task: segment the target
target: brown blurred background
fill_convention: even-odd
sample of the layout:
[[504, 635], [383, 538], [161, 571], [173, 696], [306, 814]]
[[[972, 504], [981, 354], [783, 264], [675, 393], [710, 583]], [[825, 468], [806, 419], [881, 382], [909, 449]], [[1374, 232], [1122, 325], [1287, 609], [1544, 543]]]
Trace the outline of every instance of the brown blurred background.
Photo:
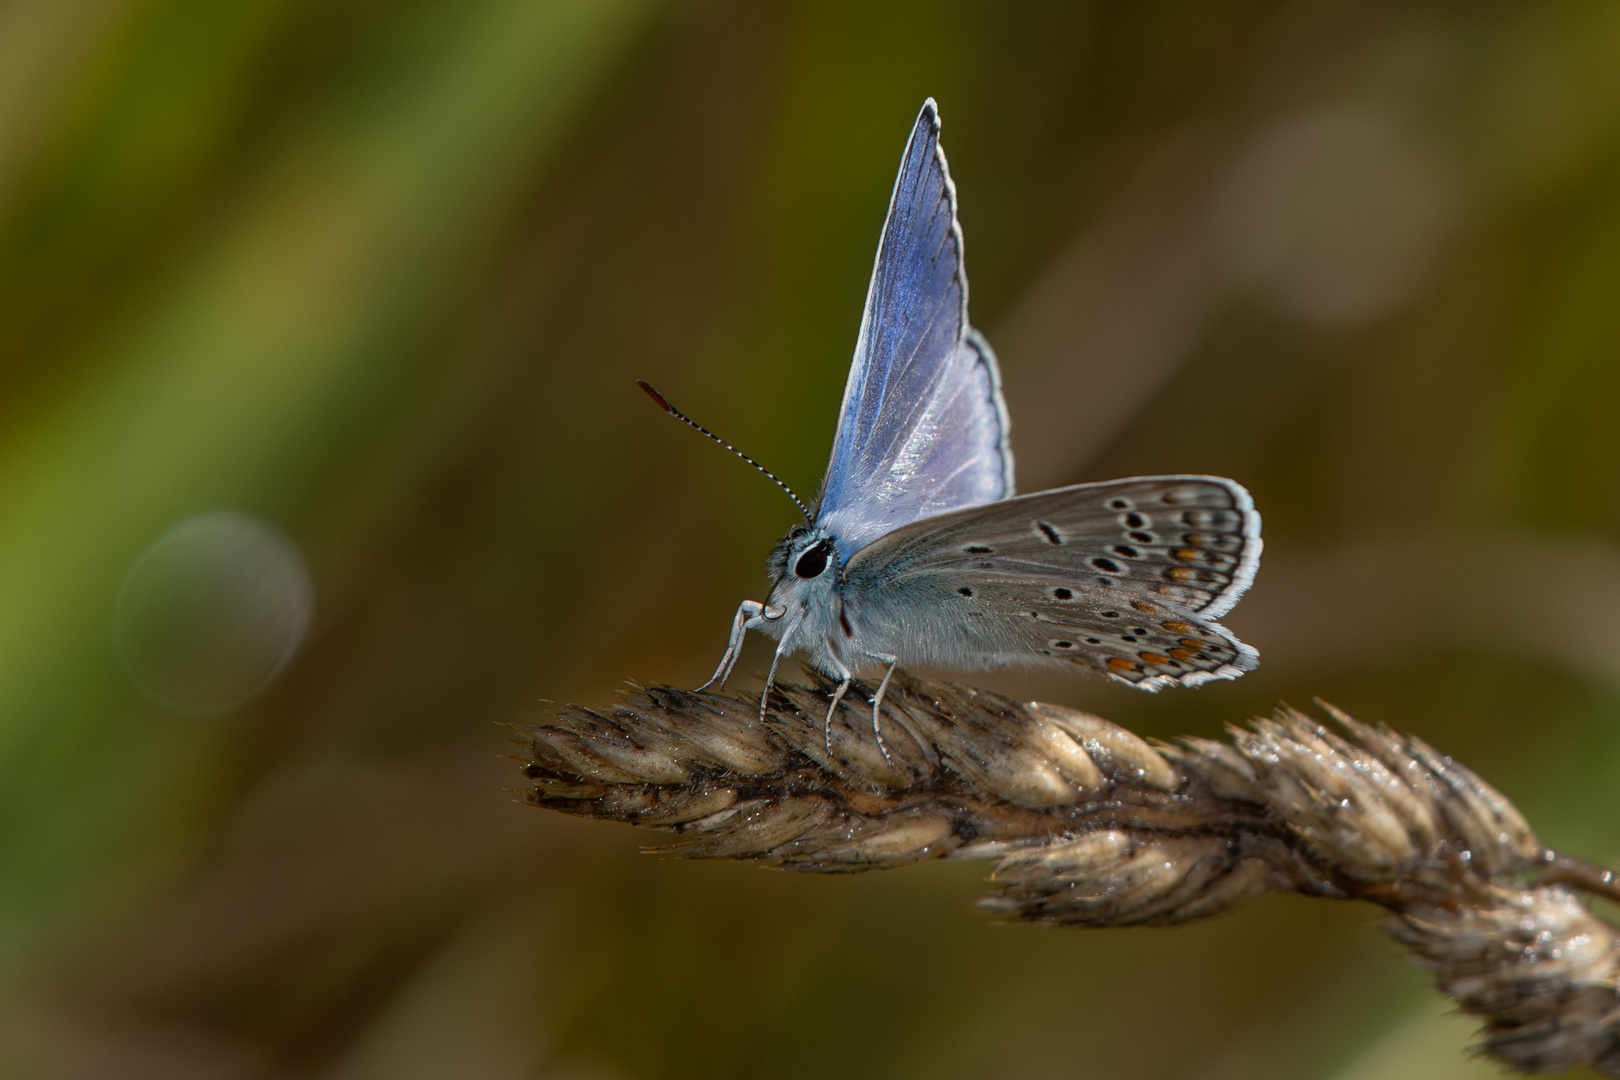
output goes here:
[[1620, 12], [1612, 2], [1395, 3], [1342, 0], [842, 4], [604, 0], [0, 0], [0, 1075], [49, 1078], [624, 1078], [867, 1077], [1442, 1078], [1494, 1075], [1461, 1053], [1470, 1033], [1376, 930], [1372, 908], [1283, 897], [1174, 931], [1054, 932], [996, 925], [971, 907], [987, 868], [960, 862], [834, 880], [646, 857], [643, 834], [518, 807], [502, 723], [544, 717], [544, 698], [608, 703], [625, 677], [695, 685], [713, 669], [737, 601], [764, 595], [763, 556], [795, 514], [771, 485], [651, 409], [631, 381], [640, 376], [811, 494], [825, 461], [879, 229], [905, 134], [924, 96], [939, 99], [965, 230], [975, 318], [1001, 353], [1023, 489], [1158, 471], [1227, 473], [1251, 487], [1267, 522], [1259, 582], [1227, 622], [1262, 653], [1262, 668], [1238, 682], [1151, 697], [1086, 678], [1000, 674], [980, 681], [1014, 694], [1085, 706], [1151, 735], [1198, 734], [1313, 694], [1431, 740], [1501, 786], [1555, 846], [1604, 861], [1620, 856]]

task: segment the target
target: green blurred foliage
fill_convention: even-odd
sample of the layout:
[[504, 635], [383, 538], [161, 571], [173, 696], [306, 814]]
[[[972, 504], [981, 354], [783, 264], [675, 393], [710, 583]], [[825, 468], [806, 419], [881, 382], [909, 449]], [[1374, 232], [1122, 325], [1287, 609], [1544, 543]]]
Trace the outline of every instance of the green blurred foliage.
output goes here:
[[[1224, 472], [1250, 485], [1267, 520], [1267, 554], [1255, 590], [1228, 622], [1262, 652], [1262, 669], [1236, 683], [1151, 698], [1085, 679], [998, 672], [982, 681], [1008, 692], [1086, 706], [1152, 735], [1198, 733], [1313, 694], [1435, 742], [1509, 793], [1552, 845], [1604, 860], [1620, 848], [1620, 10], [1607, 3], [1182, 2], [798, 4], [632, 0], [12, 0], [0, 10], [0, 1013], [7, 1075], [610, 1077], [892, 1076], [1423, 1077], [1487, 1075], [1460, 1053], [1468, 1035], [1376, 931], [1371, 910], [1274, 896], [1232, 916], [1175, 930], [1056, 933], [995, 925], [971, 910], [985, 867], [945, 863], [846, 880], [648, 859], [631, 830], [550, 818], [511, 804], [502, 724], [543, 716], [542, 698], [606, 702], [624, 677], [694, 684], [709, 673], [738, 599], [763, 595], [762, 559], [793, 513], [771, 486], [649, 410], [630, 380], [641, 376], [809, 493], [823, 465], [899, 147], [923, 97], [939, 99], [965, 230], [975, 318], [1001, 350], [1025, 487], [1160, 471]], [[119, 667], [110, 622], [121, 579], [147, 546], [182, 519], [243, 509], [287, 532], [310, 565], [317, 613], [302, 652], [263, 696], [223, 716], [180, 715], [144, 698]]]

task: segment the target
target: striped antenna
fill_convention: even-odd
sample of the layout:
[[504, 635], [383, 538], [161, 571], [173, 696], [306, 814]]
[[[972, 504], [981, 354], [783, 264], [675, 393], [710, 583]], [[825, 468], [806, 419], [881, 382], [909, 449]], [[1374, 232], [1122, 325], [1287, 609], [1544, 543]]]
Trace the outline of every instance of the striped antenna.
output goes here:
[[813, 517], [806, 505], [787, 484], [768, 469], [717, 435], [697, 423], [678, 410], [647, 382], [637, 379], [636, 383], [660, 408], [739, 457], [775, 483], [798, 507], [808, 523], [813, 524]]

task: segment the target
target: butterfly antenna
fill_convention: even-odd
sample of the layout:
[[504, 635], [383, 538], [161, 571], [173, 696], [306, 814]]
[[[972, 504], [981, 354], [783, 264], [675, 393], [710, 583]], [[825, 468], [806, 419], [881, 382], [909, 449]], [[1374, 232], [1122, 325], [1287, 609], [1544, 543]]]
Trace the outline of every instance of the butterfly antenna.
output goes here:
[[763, 474], [779, 487], [798, 507], [808, 523], [813, 523], [813, 516], [806, 505], [788, 485], [767, 468], [720, 437], [694, 421], [678, 410], [647, 382], [637, 379], [636, 384], [663, 410], [731, 452]]

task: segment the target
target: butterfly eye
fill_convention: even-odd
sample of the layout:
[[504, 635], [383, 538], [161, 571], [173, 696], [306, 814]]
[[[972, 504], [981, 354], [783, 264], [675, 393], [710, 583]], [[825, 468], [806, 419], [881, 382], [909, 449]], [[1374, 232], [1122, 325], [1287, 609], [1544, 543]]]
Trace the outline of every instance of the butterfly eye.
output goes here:
[[805, 551], [796, 562], [794, 572], [800, 579], [812, 579], [822, 574], [827, 567], [832, 547], [832, 541], [824, 539]]

